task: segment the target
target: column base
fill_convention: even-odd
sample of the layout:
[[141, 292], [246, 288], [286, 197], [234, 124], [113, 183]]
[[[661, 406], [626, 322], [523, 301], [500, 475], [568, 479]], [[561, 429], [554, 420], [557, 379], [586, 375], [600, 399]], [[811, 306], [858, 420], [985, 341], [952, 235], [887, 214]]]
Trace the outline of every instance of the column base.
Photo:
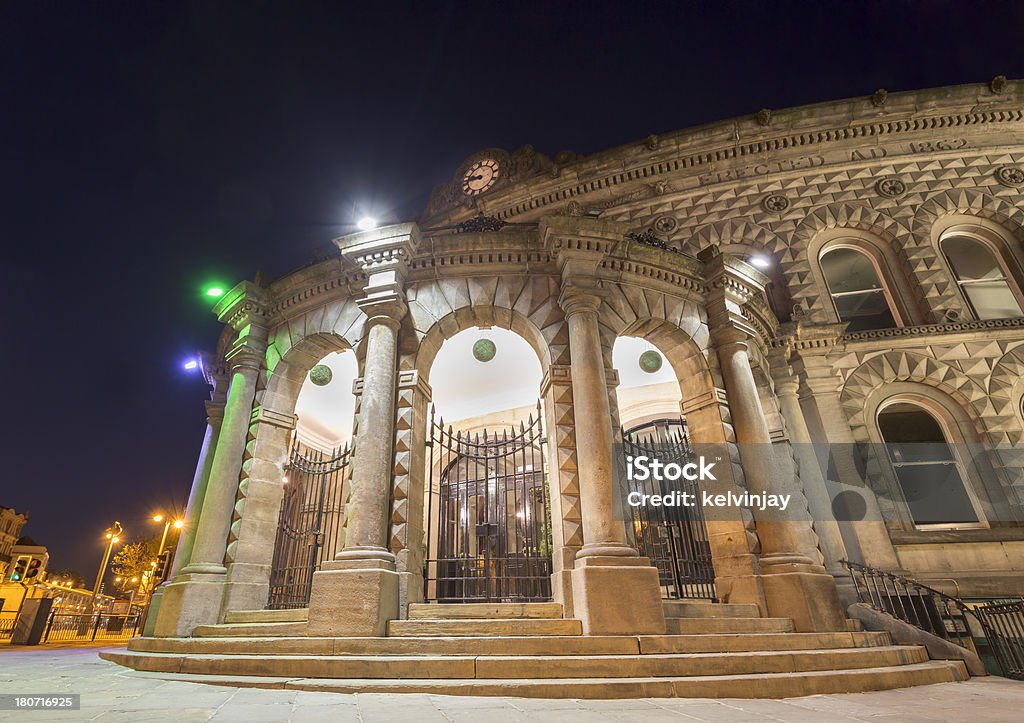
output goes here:
[[581, 621], [585, 635], [614, 635], [665, 634], [666, 629], [658, 573], [647, 558], [614, 556], [586, 556], [578, 559], [571, 575], [573, 602], [573, 616]]
[[219, 621], [225, 586], [225, 575], [211, 575], [184, 574], [162, 587], [163, 593], [156, 616], [152, 634], [157, 637], [189, 637], [197, 626], [217, 624]]
[[313, 637], [382, 637], [387, 634], [387, 621], [399, 618], [400, 575], [393, 565], [383, 560], [361, 560], [351, 559], [325, 563], [322, 570], [314, 573], [306, 635]]
[[247, 563], [233, 563], [229, 568], [227, 576], [223, 604], [223, 612], [245, 610], [260, 610], [266, 607], [269, 595], [270, 566]]
[[141, 633], [145, 637], [153, 637], [155, 629], [160, 607], [164, 593], [164, 586], [160, 585], [154, 592], [147, 607]]
[[761, 578], [769, 616], [792, 618], [796, 632], [813, 632], [846, 631], [845, 615], [838, 596], [835, 578], [828, 574], [795, 571], [763, 574]]

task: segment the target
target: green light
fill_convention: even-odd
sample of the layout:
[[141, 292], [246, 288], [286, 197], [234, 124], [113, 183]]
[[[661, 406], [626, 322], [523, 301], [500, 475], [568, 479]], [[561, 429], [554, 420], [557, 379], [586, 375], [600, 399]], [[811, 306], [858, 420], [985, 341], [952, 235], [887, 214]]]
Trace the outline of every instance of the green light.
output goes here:
[[206, 296], [216, 298], [222, 296], [225, 292], [223, 288], [217, 287], [212, 287], [206, 290]]
[[13, 573], [11, 577], [12, 581], [19, 581], [21, 580], [21, 576], [17, 573]]

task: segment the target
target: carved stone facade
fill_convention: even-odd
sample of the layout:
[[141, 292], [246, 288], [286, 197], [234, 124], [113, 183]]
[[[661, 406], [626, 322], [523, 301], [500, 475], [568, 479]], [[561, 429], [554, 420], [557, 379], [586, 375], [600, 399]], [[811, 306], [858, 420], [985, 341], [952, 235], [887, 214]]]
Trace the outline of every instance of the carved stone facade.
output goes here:
[[[229, 610], [260, 609], [265, 601], [279, 490], [298, 390], [309, 369], [330, 351], [354, 349], [369, 387], [361, 389], [360, 420], [389, 383], [394, 395], [393, 415], [372, 434], [390, 448], [387, 478], [360, 476], [370, 433], [357, 434], [353, 501], [384, 493], [387, 522], [366, 521], [355, 501], [347, 512], [363, 542], [338, 552], [337, 571], [362, 580], [399, 578], [397, 598], [375, 597], [381, 619], [401, 617], [422, 597], [424, 450], [431, 364], [443, 341], [472, 326], [499, 326], [523, 336], [541, 360], [554, 530], [554, 598], [594, 631], [632, 624], [635, 631], [657, 629], [657, 619], [612, 620], [590, 586], [600, 565], [641, 587], [648, 583], [616, 551], [623, 541], [601, 506], [607, 491], [600, 460], [576, 452], [618, 419], [614, 406], [598, 421], [580, 411], [607, 408], [612, 346], [620, 336], [645, 337], [660, 349], [679, 377], [683, 413], [696, 441], [729, 446], [731, 481], [739, 489], [772, 488], [781, 469], [814, 517], [829, 500], [823, 487], [835, 474], [793, 445], [879, 443], [878, 412], [891, 398], [922, 398], [947, 414], [949, 442], [995, 447], [994, 480], [975, 489], [981, 508], [1000, 507], [985, 526], [915, 526], [904, 504], [876, 486], [886, 474], [868, 469], [865, 506], [880, 515], [839, 525], [799, 523], [781, 535], [754, 512], [737, 521], [708, 523], [720, 601], [754, 603], [766, 614], [791, 616], [802, 630], [836, 630], [838, 555], [929, 579], [955, 579], [964, 597], [994, 597], [1024, 593], [1023, 466], [1008, 446], [1024, 443], [1024, 318], [978, 318], [939, 244], [947, 232], [964, 227], [988, 239], [1018, 297], [1024, 272], [1024, 136], [1024, 83], [1009, 82], [997, 93], [983, 85], [868, 97], [772, 113], [665, 135], [583, 158], [563, 151], [552, 159], [531, 149], [479, 152], [436, 190], [421, 221], [336, 239], [341, 254], [264, 286], [242, 284], [216, 309], [229, 326], [219, 362], [237, 366], [238, 348], [250, 349], [260, 377], [231, 383], [211, 476], [197, 517], [205, 559], [183, 561], [167, 589], [156, 634], [181, 634], [197, 624], [221, 622]], [[873, 261], [895, 321], [890, 327], [847, 333], [821, 263], [825, 250], [859, 248]], [[202, 584], [204, 613], [184, 615], [169, 590]], [[227, 427], [236, 397], [246, 405], [244, 424]], [[229, 452], [237, 457], [233, 479], [217, 461]], [[371, 349], [382, 349], [395, 364], [384, 369]], [[309, 629], [320, 598], [315, 583]], [[373, 634], [373, 619], [366, 628], [341, 634]], [[225, 519], [206, 521], [210, 509]]]

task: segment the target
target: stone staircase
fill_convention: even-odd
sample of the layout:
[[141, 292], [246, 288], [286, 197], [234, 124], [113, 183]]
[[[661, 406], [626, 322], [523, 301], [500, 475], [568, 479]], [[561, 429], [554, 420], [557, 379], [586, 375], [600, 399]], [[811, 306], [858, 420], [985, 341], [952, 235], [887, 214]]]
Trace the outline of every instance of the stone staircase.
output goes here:
[[857, 692], [963, 680], [968, 676], [961, 661], [929, 661], [924, 647], [892, 645], [888, 634], [856, 630], [824, 633], [795, 633], [791, 619], [758, 617], [756, 606], [666, 601], [667, 635], [617, 636], [583, 636], [580, 621], [562, 618], [561, 606], [554, 603], [500, 604], [411, 604], [408, 619], [390, 621], [386, 638], [326, 638], [305, 636], [305, 610], [235, 612], [221, 625], [197, 627], [193, 638], [134, 638], [126, 650], [103, 651], [102, 658], [139, 670], [175, 678], [216, 684], [344, 692], [423, 692], [439, 694], [568, 698], [694, 697], [778, 698], [826, 693]]

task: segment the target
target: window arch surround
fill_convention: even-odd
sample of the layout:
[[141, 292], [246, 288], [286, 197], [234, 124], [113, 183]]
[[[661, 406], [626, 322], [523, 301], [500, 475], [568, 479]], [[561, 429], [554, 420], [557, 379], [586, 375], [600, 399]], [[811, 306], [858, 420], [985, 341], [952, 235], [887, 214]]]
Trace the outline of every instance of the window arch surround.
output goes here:
[[915, 294], [903, 271], [899, 258], [891, 244], [869, 231], [854, 228], [834, 227], [823, 231], [815, 236], [808, 246], [808, 256], [811, 261], [812, 272], [823, 295], [822, 304], [831, 322], [840, 322], [840, 317], [832, 298], [832, 293], [820, 260], [830, 252], [837, 249], [852, 249], [867, 258], [873, 267], [895, 323], [897, 327], [925, 323], [914, 301]]
[[[966, 310], [976, 319], [1004, 318], [1024, 315], [1024, 250], [1008, 231], [990, 220], [957, 215], [940, 219], [932, 228], [932, 236], [940, 260], [959, 289], [959, 297]], [[979, 284], [988, 288], [989, 300], [978, 297]], [[987, 265], [978, 255], [984, 251], [990, 255], [991, 261]], [[984, 281], [974, 277], [985, 277]]]
[[[888, 489], [888, 495], [908, 529], [922, 530], [987, 529], [993, 516], [998, 517], [992, 502], [1002, 499], [1003, 491], [991, 470], [981, 470], [970, 458], [963, 444], [975, 444], [981, 441], [974, 422], [956, 402], [937, 389], [912, 382], [902, 382], [889, 385], [875, 391], [867, 398], [865, 411], [874, 422], [868, 425], [869, 440], [876, 445], [899, 446], [899, 440], [885, 435], [884, 415], [894, 413], [908, 413], [916, 411], [926, 414], [941, 434], [941, 441], [936, 440], [938, 447], [943, 441], [948, 447], [948, 458], [944, 460], [954, 465], [963, 489], [961, 501], [973, 514], [974, 520], [951, 522], [921, 521], [915, 520], [914, 507], [920, 514], [921, 508], [908, 499], [890, 448], [879, 452], [881, 475]], [[908, 466], [906, 470], [912, 473], [909, 478], [913, 484], [913, 470]], [[905, 457], [902, 462], [915, 461]], [[886, 490], [875, 490], [884, 494]]]

